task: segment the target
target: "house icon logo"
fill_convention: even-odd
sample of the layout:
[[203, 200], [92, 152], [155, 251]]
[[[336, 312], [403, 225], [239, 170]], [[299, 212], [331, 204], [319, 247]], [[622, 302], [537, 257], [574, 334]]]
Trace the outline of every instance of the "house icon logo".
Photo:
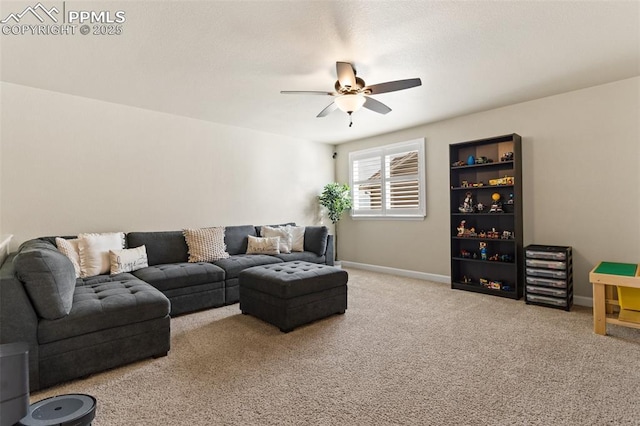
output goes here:
[[24, 9], [21, 13], [11, 13], [4, 19], [0, 21], [1, 24], [13, 23], [18, 24], [23, 18], [27, 18], [29, 16], [34, 16], [40, 23], [44, 23], [47, 18], [51, 20], [54, 24], [58, 22], [57, 18], [54, 14], [58, 15], [59, 11], [55, 6], [48, 10], [43, 4], [39, 2], [34, 6], [29, 6]]

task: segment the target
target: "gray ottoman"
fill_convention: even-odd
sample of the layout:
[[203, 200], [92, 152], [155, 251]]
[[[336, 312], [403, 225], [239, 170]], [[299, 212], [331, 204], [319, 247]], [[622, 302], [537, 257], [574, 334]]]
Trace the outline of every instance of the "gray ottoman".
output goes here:
[[243, 314], [249, 314], [276, 326], [283, 332], [288, 332], [301, 325], [335, 314], [343, 314], [347, 308], [347, 287], [348, 275], [346, 271], [331, 266], [300, 261], [294, 261], [276, 264], [259, 266], [246, 269], [239, 274], [239, 288], [240, 308]]

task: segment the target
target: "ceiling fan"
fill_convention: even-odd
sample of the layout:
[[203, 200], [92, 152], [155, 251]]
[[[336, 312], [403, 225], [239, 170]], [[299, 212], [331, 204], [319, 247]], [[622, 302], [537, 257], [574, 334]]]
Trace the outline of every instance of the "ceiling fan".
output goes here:
[[281, 91], [281, 94], [293, 94], [326, 95], [335, 97], [335, 100], [320, 112], [317, 116], [318, 118], [326, 116], [337, 109], [349, 113], [350, 121], [349, 127], [353, 125], [351, 117], [352, 113], [363, 107], [381, 114], [386, 114], [391, 111], [391, 108], [381, 102], [370, 97], [369, 95], [374, 95], [407, 89], [421, 85], [421, 79], [417, 78], [393, 81], [367, 86], [364, 80], [356, 76], [356, 71], [352, 64], [347, 62], [336, 62], [336, 67], [338, 80], [334, 84], [335, 92], [317, 91]]

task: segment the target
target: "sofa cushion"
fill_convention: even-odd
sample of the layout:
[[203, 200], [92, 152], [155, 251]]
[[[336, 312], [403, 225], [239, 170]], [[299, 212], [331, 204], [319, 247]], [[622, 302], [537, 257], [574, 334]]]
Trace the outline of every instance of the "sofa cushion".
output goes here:
[[304, 250], [313, 252], [321, 256], [325, 254], [329, 232], [327, 227], [323, 226], [305, 226], [304, 245]]
[[223, 259], [215, 262], [216, 265], [225, 270], [225, 279], [227, 280], [237, 278], [240, 272], [245, 269], [250, 267], [269, 264], [280, 263], [283, 261], [274, 256], [264, 255], [249, 255], [243, 254], [232, 256], [227, 259]]
[[32, 240], [22, 244], [18, 253], [12, 261], [18, 278], [22, 281], [39, 316], [43, 318], [54, 320], [68, 315], [72, 307], [74, 289], [76, 281], [75, 270], [70, 260], [52, 245], [46, 242], [36, 240]]
[[275, 256], [281, 259], [285, 262], [296, 261], [301, 261], [320, 264], [325, 263], [326, 257], [325, 255], [320, 256], [313, 252], [307, 251], [302, 252], [294, 252], [286, 254], [282, 253]]
[[162, 231], [160, 232], [132, 232], [127, 234], [127, 241], [128, 247], [138, 247], [145, 244], [148, 258], [148, 263], [150, 266], [164, 264], [188, 262], [188, 248], [182, 231]]
[[197, 263], [189, 263], [185, 262], [173, 264], [155, 265], [132, 272], [134, 276], [152, 285], [161, 291], [165, 291], [173, 289], [216, 282], [224, 281], [225, 277], [225, 271], [219, 267], [212, 264], [203, 262]]
[[137, 279], [129, 274], [120, 274], [110, 278], [101, 277], [90, 284], [91, 280], [85, 280], [85, 285], [77, 286], [73, 295], [73, 306], [69, 315], [57, 320], [40, 320], [38, 328], [38, 339], [40, 344], [47, 343], [81, 335], [158, 318], [165, 318], [169, 313], [169, 300], [160, 292], [148, 284]]
[[248, 236], [258, 236], [255, 226], [249, 225], [244, 225], [242, 226], [227, 226], [225, 230], [225, 243], [227, 247], [227, 252], [231, 255], [246, 254], [248, 243]]

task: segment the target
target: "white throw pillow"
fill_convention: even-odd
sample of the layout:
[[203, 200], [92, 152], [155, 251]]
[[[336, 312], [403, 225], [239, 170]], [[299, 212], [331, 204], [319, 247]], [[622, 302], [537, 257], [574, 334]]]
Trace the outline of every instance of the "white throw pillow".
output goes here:
[[252, 236], [248, 236], [248, 246], [246, 254], [258, 254], [271, 255], [280, 254], [279, 248], [280, 242], [280, 237], [273, 237], [261, 238]]
[[110, 264], [110, 272], [112, 275], [126, 272], [131, 272], [140, 269], [148, 267], [148, 260], [146, 250], [146, 246], [143, 245], [139, 247], [130, 249], [114, 250], [109, 250]]
[[280, 237], [279, 248], [280, 253], [291, 253], [292, 247], [292, 235], [290, 231], [285, 227], [280, 227], [276, 228], [268, 226], [261, 226], [261, 237]]
[[90, 233], [80, 234], [78, 243], [80, 259], [80, 276], [83, 278], [109, 273], [110, 267], [109, 250], [120, 250], [124, 248], [125, 242], [125, 235], [121, 232], [115, 233]]
[[184, 229], [183, 234], [187, 243], [189, 256], [188, 261], [192, 263], [199, 262], [212, 262], [222, 259], [229, 258], [224, 239], [225, 235], [225, 227], [208, 227], [210, 228], [190, 229]]
[[286, 227], [289, 231], [292, 236], [292, 243], [291, 250], [294, 252], [300, 252], [304, 251], [304, 243], [305, 227], [301, 226], [295, 226], [287, 225]]
[[57, 237], [55, 239], [56, 245], [59, 251], [69, 258], [74, 267], [76, 278], [79, 278], [81, 273], [80, 262], [79, 249], [78, 247], [79, 239], [68, 239]]

